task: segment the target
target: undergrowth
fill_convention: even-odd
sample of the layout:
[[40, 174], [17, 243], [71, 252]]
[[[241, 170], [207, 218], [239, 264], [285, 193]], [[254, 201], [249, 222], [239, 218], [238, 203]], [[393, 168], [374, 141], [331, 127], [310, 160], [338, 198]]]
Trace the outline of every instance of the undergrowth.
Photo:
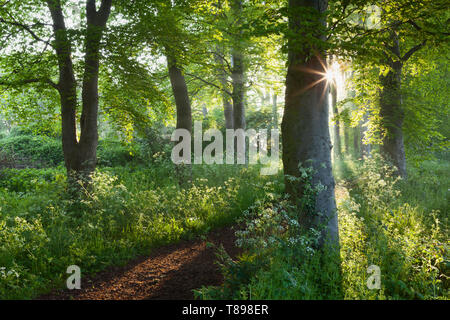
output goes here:
[[122, 167], [98, 169], [92, 177], [92, 188], [86, 191], [77, 199], [68, 196], [65, 171], [62, 167], [50, 169], [4, 169], [0, 175], [0, 299], [17, 299], [32, 298], [65, 284], [67, 266], [78, 265], [84, 275], [95, 273], [111, 265], [120, 265], [141, 254], [148, 254], [152, 248], [208, 232], [210, 229], [230, 223], [262, 193], [258, 169], [234, 168], [226, 166], [208, 166], [193, 169], [193, 183], [181, 188], [173, 174], [173, 165], [164, 161], [154, 163], [151, 167]]
[[[376, 156], [358, 163], [349, 159], [338, 164], [336, 195], [338, 209], [340, 240], [340, 256], [335, 255], [333, 248], [316, 249], [313, 244], [317, 231], [304, 232], [298, 225], [299, 208], [293, 207], [284, 195], [274, 191], [273, 185], [266, 185], [266, 197], [243, 213], [243, 230], [236, 232], [238, 239], [236, 244], [245, 250], [235, 261], [231, 259], [223, 249], [218, 250], [218, 260], [225, 278], [224, 284], [219, 287], [204, 287], [195, 291], [196, 297], [204, 299], [449, 299], [448, 192], [449, 188], [448, 163], [439, 165], [427, 163], [422, 164], [427, 170], [412, 168], [406, 181], [394, 177], [392, 168]], [[373, 265], [378, 266], [382, 275], [380, 289], [369, 289], [368, 282], [370, 275], [368, 268]], [[421, 171], [424, 177], [419, 177]]]

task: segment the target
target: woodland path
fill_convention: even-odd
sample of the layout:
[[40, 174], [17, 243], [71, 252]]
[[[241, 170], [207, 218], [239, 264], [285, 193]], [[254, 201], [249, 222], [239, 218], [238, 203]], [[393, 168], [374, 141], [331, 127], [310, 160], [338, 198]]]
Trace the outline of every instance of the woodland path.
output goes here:
[[39, 297], [40, 300], [64, 300], [68, 299], [79, 300], [128, 300], [165, 299], [169, 300], [180, 299], [195, 299], [192, 290], [211, 285], [220, 285], [223, 279], [216, 261], [215, 248], [207, 245], [208, 241], [218, 246], [222, 245], [233, 258], [240, 252], [234, 245], [235, 238], [234, 231], [231, 226], [213, 231], [206, 236], [206, 240], [183, 240], [175, 244], [169, 245], [155, 249], [149, 256], [136, 258], [123, 267], [112, 267], [90, 278], [86, 277], [82, 279], [80, 290], [56, 290], [49, 294]]

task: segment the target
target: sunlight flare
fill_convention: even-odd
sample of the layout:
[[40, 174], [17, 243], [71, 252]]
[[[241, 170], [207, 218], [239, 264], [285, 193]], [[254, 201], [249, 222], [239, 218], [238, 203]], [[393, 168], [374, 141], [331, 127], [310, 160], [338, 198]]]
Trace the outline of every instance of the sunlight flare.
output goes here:
[[322, 76], [319, 79], [300, 89], [297, 93], [297, 95], [303, 94], [303, 93], [317, 85], [325, 81], [326, 81], [327, 85], [325, 88], [327, 88], [334, 83], [338, 91], [339, 92], [344, 89], [344, 79], [341, 70], [341, 66], [338, 61], [333, 61], [330, 65], [326, 66], [323, 61], [319, 58], [318, 60], [322, 66], [322, 70], [325, 70], [325, 72], [310, 68], [298, 67], [303, 72]]

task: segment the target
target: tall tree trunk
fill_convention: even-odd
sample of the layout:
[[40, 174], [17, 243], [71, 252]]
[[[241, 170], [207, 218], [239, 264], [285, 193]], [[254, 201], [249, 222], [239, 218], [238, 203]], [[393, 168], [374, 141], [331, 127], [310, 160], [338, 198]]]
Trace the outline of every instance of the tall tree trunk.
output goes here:
[[348, 123], [344, 123], [344, 128], [343, 126], [344, 132], [344, 136], [345, 152], [346, 156], [351, 155], [350, 146], [350, 134], [349, 130], [350, 130]]
[[[222, 89], [221, 92], [223, 107], [224, 111], [225, 127], [227, 129], [234, 129], [233, 116], [233, 106], [230, 100], [232, 98], [228, 89], [229, 85], [227, 79], [229, 73], [225, 70], [231, 71], [226, 63], [225, 58], [225, 51], [222, 45], [216, 45], [215, 60], [218, 64], [220, 69], [219, 72], [219, 81]], [[222, 1], [218, 0], [216, 5], [218, 9], [222, 9]], [[219, 15], [215, 16], [220, 19]]]
[[[80, 119], [80, 138], [79, 145], [81, 160], [81, 169], [89, 173], [95, 170], [97, 158], [98, 132], [98, 128], [97, 124], [98, 118], [98, 105], [99, 99], [98, 90], [99, 68], [99, 59], [100, 43], [106, 23], [109, 17], [111, 4], [111, 0], [102, 2], [102, 6], [97, 13], [94, 0], [87, 1], [87, 32], [85, 42], [85, 68], [83, 77], [82, 92], [82, 103], [83, 107]], [[106, 3], [107, 8], [103, 7]]]
[[272, 107], [273, 121], [273, 125], [272, 123], [273, 128], [278, 129], [278, 121], [279, 123], [278, 116], [277, 98], [277, 94], [275, 93], [274, 92], [272, 99]]
[[[404, 111], [402, 106], [401, 85], [401, 80], [403, 64], [416, 52], [425, 46], [427, 39], [409, 49], [403, 56], [401, 55], [399, 35], [395, 28], [388, 28], [390, 35], [390, 44], [385, 47], [391, 53], [385, 55], [384, 64], [390, 67], [388, 73], [380, 75], [380, 80], [382, 87], [380, 94], [380, 108], [381, 124], [384, 131], [383, 142], [380, 149], [382, 153], [393, 162], [397, 169], [397, 174], [402, 177], [406, 177], [406, 161], [403, 134]], [[389, 21], [390, 25], [395, 25], [399, 21]], [[386, 14], [383, 10], [382, 15]], [[392, 56], [396, 57], [393, 60]]]
[[[379, 76], [382, 87], [380, 94], [380, 114], [383, 128], [385, 133], [381, 147], [381, 152], [391, 160], [397, 169], [397, 173], [402, 177], [406, 177], [406, 162], [402, 127], [404, 118], [404, 112], [402, 107], [401, 88], [401, 77], [403, 62], [400, 60], [395, 62], [388, 58], [388, 63], [391, 68], [387, 74]], [[400, 57], [399, 39], [395, 31], [391, 31], [392, 45], [392, 49], [393, 53]]]
[[233, 113], [233, 106], [230, 101], [229, 97], [226, 93], [222, 93], [223, 106], [224, 110], [225, 125], [226, 129], [232, 129], [234, 128]]
[[185, 79], [181, 69], [177, 64], [176, 59], [169, 54], [167, 54], [167, 60], [170, 80], [175, 100], [176, 107], [177, 121], [176, 129], [186, 129], [190, 132], [192, 132], [192, 119], [191, 106], [189, 98], [188, 91]]
[[[232, 92], [233, 108], [233, 119], [234, 129], [245, 129], [246, 125], [245, 118], [245, 110], [244, 99], [245, 95], [244, 78], [244, 66], [242, 48], [242, 41], [240, 36], [241, 32], [238, 33], [240, 34], [236, 36], [233, 42], [232, 55], [232, 59], [233, 63], [232, 68], [232, 80], [233, 88]], [[239, 18], [242, 12], [242, 1], [238, 0], [233, 0], [232, 5], [233, 13], [239, 23], [241, 22]]]
[[230, 96], [227, 90], [228, 89], [227, 74], [225, 70], [224, 56], [223, 58], [224, 52], [219, 48], [216, 49], [215, 59], [218, 64], [220, 68], [219, 75], [219, 81], [222, 88], [221, 93], [223, 105], [224, 112], [225, 124], [226, 129], [234, 129], [233, 120], [233, 106], [230, 101]]
[[263, 106], [265, 106], [265, 105], [270, 103], [270, 101], [271, 95], [269, 89], [268, 91], [266, 87], [266, 96], [265, 94], [264, 99]]
[[244, 72], [243, 65], [242, 56], [239, 52], [235, 51], [233, 54], [233, 71], [232, 75], [233, 83], [233, 90], [232, 95], [233, 99], [233, 123], [234, 129], [245, 129], [246, 125], [245, 112], [244, 96], [245, 98], [244, 81]]
[[98, 106], [99, 49], [101, 40], [110, 12], [112, 0], [102, 0], [99, 10], [96, 9], [95, 0], [88, 0], [86, 4], [87, 27], [85, 41], [85, 60], [82, 91], [82, 112], [80, 122], [80, 141], [77, 140], [76, 120], [77, 98], [77, 85], [72, 60], [72, 45], [68, 37], [60, 0], [47, 0], [47, 5], [51, 14], [55, 36], [55, 50], [58, 58], [59, 80], [57, 87], [60, 95], [62, 124], [62, 141], [65, 163], [69, 178], [79, 178], [81, 173], [84, 177], [88, 175], [96, 168], [96, 152], [98, 141], [98, 130], [97, 126]]
[[48, 0], [47, 2], [53, 22], [53, 28], [55, 35], [55, 49], [58, 59], [59, 74], [58, 91], [60, 96], [62, 124], [62, 145], [66, 168], [68, 173], [72, 171], [79, 171], [80, 166], [79, 161], [78, 145], [76, 127], [77, 92], [76, 94], [77, 85], [74, 74], [72, 60], [71, 56], [72, 52], [72, 43], [68, 40], [64, 18], [60, 2], [55, 0]]
[[[176, 129], [185, 129], [192, 133], [192, 117], [191, 106], [186, 83], [183, 73], [177, 63], [176, 59], [169, 54], [166, 54], [170, 80], [175, 100], [177, 121], [176, 124]], [[191, 165], [177, 165], [175, 169], [179, 184], [182, 185], [192, 179], [192, 169]], [[169, 52], [167, 48], [165, 52]], [[184, 154], [180, 155], [184, 157]]]
[[[327, 1], [315, 0], [289, 0], [289, 4], [292, 14], [289, 19], [289, 25], [291, 32], [291, 36], [288, 40], [288, 69], [286, 81], [286, 87], [285, 110], [282, 122], [283, 158], [284, 174], [299, 177], [299, 164], [307, 167], [309, 159], [315, 171], [312, 181], [314, 185], [321, 184], [326, 188], [316, 196], [313, 210], [309, 212], [302, 212], [300, 222], [305, 228], [316, 227], [324, 223], [326, 227], [321, 236], [321, 245], [327, 238], [334, 244], [338, 245], [338, 225], [334, 193], [334, 181], [331, 164], [331, 144], [328, 123], [328, 99], [326, 99], [327, 85], [320, 73], [325, 73], [321, 58], [316, 54], [325, 54], [312, 48], [299, 48], [297, 39], [302, 37], [301, 30], [305, 16], [296, 14], [297, 10], [302, 7], [314, 8], [322, 13], [326, 10]], [[304, 187], [302, 183], [286, 178], [286, 190], [295, 200], [303, 197]], [[307, 22], [326, 25], [324, 20]], [[325, 40], [324, 36], [320, 35], [320, 40]], [[313, 70], [313, 72], [305, 72], [305, 70]]]
[[370, 157], [371, 149], [371, 144], [367, 143], [367, 145], [364, 141], [364, 139], [366, 135], [369, 118], [368, 115], [368, 111], [366, 111], [363, 116], [363, 123], [362, 123], [360, 128], [361, 130], [360, 134], [361, 146], [360, 155], [363, 160], [364, 158], [365, 157]]
[[360, 132], [359, 125], [353, 128], [353, 139], [354, 157], [358, 159], [360, 147], [359, 145], [360, 139], [359, 134]]
[[265, 90], [264, 88], [264, 92], [263, 90], [260, 95], [261, 101], [261, 108], [262, 108], [267, 105], [270, 101], [270, 92]]
[[333, 128], [334, 134], [334, 147], [333, 145], [334, 155], [335, 159], [339, 159], [341, 156], [341, 145], [340, 128], [339, 111], [337, 105], [337, 87], [335, 82], [334, 80], [330, 87], [331, 93], [331, 98], [332, 108], [334, 120], [334, 124]]

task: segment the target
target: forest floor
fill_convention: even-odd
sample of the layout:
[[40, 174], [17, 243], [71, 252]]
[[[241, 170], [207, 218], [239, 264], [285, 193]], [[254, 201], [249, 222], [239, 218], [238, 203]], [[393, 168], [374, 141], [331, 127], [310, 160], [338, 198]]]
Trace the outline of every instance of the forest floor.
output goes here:
[[[177, 243], [155, 249], [149, 256], [136, 258], [125, 266], [121, 267], [112, 267], [91, 277], [82, 277], [80, 290], [59, 289], [38, 298], [38, 300], [128, 300], [165, 299], [169, 300], [194, 299], [193, 289], [198, 289], [203, 286], [220, 285], [223, 279], [216, 261], [216, 247], [222, 245], [231, 257], [235, 257], [241, 250], [235, 246], [235, 231], [231, 226], [213, 231], [203, 240], [183, 240]], [[209, 242], [215, 246], [208, 245]]]

